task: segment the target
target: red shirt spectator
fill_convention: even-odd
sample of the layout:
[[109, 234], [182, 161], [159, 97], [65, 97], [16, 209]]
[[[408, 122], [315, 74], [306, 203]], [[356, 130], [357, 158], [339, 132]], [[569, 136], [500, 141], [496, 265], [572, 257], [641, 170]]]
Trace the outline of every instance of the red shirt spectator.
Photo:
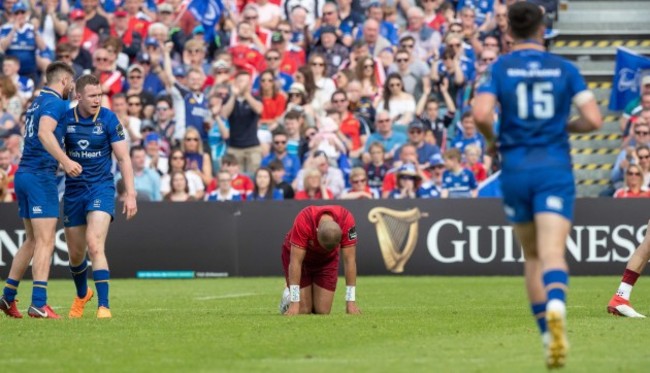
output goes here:
[[[294, 199], [297, 200], [319, 200], [324, 199], [321, 190], [317, 190], [310, 196], [308, 192], [304, 190], [303, 191], [299, 191], [295, 194]], [[328, 189], [326, 189], [327, 200], [328, 199], [334, 199], [334, 196], [332, 192]]]
[[361, 147], [360, 128], [360, 123], [353, 114], [349, 111], [347, 111], [345, 116], [342, 120], [340, 126], [340, 131], [348, 137], [352, 142], [352, 150], [356, 150]]
[[648, 198], [650, 197], [650, 193], [646, 188], [634, 191], [628, 188], [619, 188], [615, 193], [613, 197], [616, 198]]
[[262, 97], [263, 109], [260, 120], [276, 119], [284, 113], [286, 104], [286, 99], [284, 95], [280, 93], [276, 93], [275, 97]]
[[484, 165], [481, 163], [476, 163], [472, 165], [471, 166], [467, 164], [465, 167], [472, 171], [478, 184], [487, 178], [487, 172]]

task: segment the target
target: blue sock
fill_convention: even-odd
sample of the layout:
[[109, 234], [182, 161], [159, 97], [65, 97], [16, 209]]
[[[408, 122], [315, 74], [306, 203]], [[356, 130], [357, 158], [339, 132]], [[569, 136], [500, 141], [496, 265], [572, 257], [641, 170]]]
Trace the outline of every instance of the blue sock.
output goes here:
[[3, 295], [5, 299], [9, 302], [10, 302], [14, 301], [17, 293], [17, 289], [19, 285], [20, 281], [15, 280], [10, 278], [7, 278], [5, 287], [4, 287], [3, 291]]
[[543, 281], [547, 294], [547, 302], [554, 300], [558, 300], [564, 303], [566, 302], [566, 292], [568, 288], [568, 272], [564, 270], [557, 270], [549, 270], [543, 274]]
[[533, 315], [535, 318], [539, 328], [541, 335], [547, 331], [547, 326], [545, 316], [546, 306], [546, 302], [541, 303], [532, 303], [531, 308]]
[[95, 284], [97, 292], [98, 298], [98, 307], [104, 307], [109, 308], [109, 302], [108, 298], [109, 294], [109, 284], [110, 274], [109, 270], [97, 270], [93, 272], [93, 277]]
[[77, 297], [82, 298], [86, 296], [88, 288], [87, 285], [87, 262], [84, 258], [84, 261], [79, 265], [74, 267], [70, 267], [71, 272], [76, 289], [77, 293]]
[[34, 281], [33, 284], [32, 303], [35, 307], [40, 308], [47, 304], [47, 281]]

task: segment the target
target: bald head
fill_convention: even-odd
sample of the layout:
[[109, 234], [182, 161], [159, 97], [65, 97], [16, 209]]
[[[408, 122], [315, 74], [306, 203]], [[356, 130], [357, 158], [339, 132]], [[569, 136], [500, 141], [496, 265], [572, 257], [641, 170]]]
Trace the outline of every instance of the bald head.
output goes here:
[[335, 221], [331, 220], [326, 220], [324, 219], [319, 222], [317, 237], [318, 241], [322, 247], [328, 250], [332, 250], [337, 247], [340, 243], [342, 235], [342, 231], [339, 225]]

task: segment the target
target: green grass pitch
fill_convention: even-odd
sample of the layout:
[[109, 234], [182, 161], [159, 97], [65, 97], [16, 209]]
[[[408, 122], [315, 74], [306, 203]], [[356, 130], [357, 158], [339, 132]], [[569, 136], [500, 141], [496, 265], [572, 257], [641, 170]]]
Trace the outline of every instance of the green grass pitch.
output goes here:
[[[94, 319], [95, 298], [83, 319], [44, 320], [0, 318], [0, 365], [5, 372], [45, 371], [152, 372], [182, 371], [273, 372], [545, 372], [541, 343], [524, 294], [523, 279], [518, 277], [359, 277], [356, 296], [363, 316], [345, 315], [341, 279], [332, 314], [328, 316], [281, 317], [277, 312], [283, 284], [281, 278], [242, 278], [187, 280], [112, 280], [111, 285], [112, 320]], [[646, 372], [650, 363], [647, 343], [650, 339], [650, 320], [616, 318], [605, 313], [606, 304], [618, 285], [618, 277], [573, 277], [569, 297], [569, 336], [571, 347], [565, 372]], [[74, 293], [72, 281], [50, 281], [50, 304], [62, 315], [66, 315]], [[633, 303], [641, 313], [650, 314], [650, 284], [642, 280], [633, 293]], [[22, 313], [28, 307], [32, 283], [25, 281], [20, 285], [19, 306]]]

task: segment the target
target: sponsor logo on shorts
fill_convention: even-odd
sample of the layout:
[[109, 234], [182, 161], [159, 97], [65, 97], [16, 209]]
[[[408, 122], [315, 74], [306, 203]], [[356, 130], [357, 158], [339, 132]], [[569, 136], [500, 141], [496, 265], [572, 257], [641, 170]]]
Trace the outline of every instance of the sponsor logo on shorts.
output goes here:
[[32, 213], [37, 214], [41, 214], [43, 213], [42, 208], [41, 206], [33, 206], [32, 209]]
[[515, 209], [509, 206], [505, 205], [504, 206], [504, 211], [507, 216], [512, 218], [513, 217], [515, 216]]
[[101, 206], [101, 200], [99, 199], [95, 199], [93, 203], [93, 207], [96, 208], [102, 207]]
[[64, 217], [64, 223], [69, 223], [70, 221], [68, 216], [66, 214]]
[[548, 196], [546, 200], [546, 204], [547, 208], [552, 210], [561, 211], [563, 208], [563, 199], [559, 197], [555, 196]]

